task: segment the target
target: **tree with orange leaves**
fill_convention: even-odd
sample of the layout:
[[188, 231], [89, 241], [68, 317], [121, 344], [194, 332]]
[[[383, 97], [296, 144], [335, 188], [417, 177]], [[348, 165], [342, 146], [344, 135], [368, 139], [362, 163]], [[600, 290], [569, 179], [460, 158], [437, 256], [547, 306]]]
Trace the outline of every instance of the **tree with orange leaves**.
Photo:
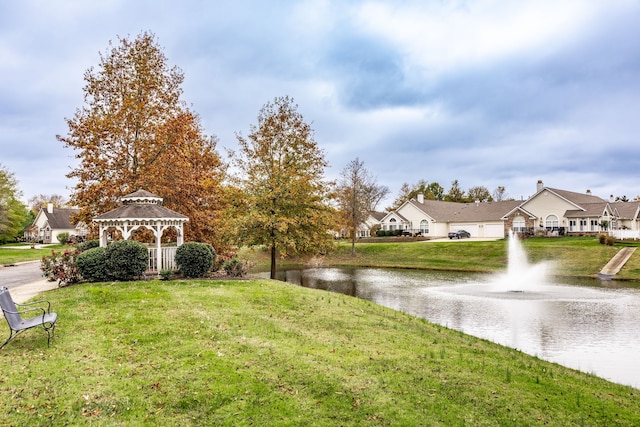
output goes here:
[[215, 230], [219, 225], [222, 207], [221, 184], [225, 171], [225, 166], [216, 151], [217, 138], [205, 136], [197, 115], [181, 101], [183, 74], [177, 67], [169, 67], [165, 56], [152, 34], [145, 32], [133, 40], [122, 38], [116, 46], [110, 42], [108, 51], [101, 55], [98, 69], [91, 67], [85, 72], [84, 105], [77, 110], [73, 118], [66, 120], [69, 130], [66, 136], [57, 135], [58, 140], [75, 150], [80, 164], [66, 176], [77, 180], [71, 196], [71, 203], [81, 208], [79, 219], [89, 223], [95, 215], [114, 209], [122, 196], [140, 189], [144, 189], [164, 198], [164, 205], [189, 217], [185, 230], [186, 240], [216, 243]]

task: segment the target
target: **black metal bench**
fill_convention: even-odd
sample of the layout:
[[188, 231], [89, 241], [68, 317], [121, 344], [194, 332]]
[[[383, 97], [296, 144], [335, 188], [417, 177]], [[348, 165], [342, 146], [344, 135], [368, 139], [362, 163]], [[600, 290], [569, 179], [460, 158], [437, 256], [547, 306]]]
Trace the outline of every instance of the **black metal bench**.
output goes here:
[[[0, 348], [1, 349], [14, 338], [22, 332], [35, 327], [42, 326], [48, 335], [47, 344], [49, 347], [51, 337], [55, 332], [55, 325], [57, 318], [57, 314], [50, 312], [51, 302], [44, 300], [23, 304], [15, 303], [6, 287], [0, 288], [0, 306], [10, 329], [10, 335]], [[22, 318], [22, 314], [27, 313], [34, 313], [37, 312], [36, 317]], [[43, 306], [33, 307], [38, 304], [42, 305], [46, 304], [46, 310]], [[16, 306], [29, 308], [18, 310]]]

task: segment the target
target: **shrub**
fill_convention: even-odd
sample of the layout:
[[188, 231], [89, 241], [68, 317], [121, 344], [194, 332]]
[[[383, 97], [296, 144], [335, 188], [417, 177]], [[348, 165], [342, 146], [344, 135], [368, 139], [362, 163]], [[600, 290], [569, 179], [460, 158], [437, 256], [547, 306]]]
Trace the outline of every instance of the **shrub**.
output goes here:
[[70, 234], [68, 232], [64, 232], [57, 235], [57, 239], [61, 245], [65, 245], [68, 242]]
[[130, 240], [119, 240], [108, 245], [106, 249], [106, 266], [109, 276], [116, 280], [132, 280], [143, 275], [148, 266], [148, 251], [145, 245], [136, 241]]
[[162, 269], [161, 271], [160, 269], [159, 275], [161, 280], [166, 281], [170, 279], [173, 273], [173, 270], [169, 269]]
[[177, 248], [175, 258], [176, 265], [178, 266], [179, 273], [186, 277], [201, 277], [212, 268], [215, 258], [215, 252], [212, 246], [209, 244], [194, 242], [188, 242]]
[[83, 252], [93, 248], [96, 248], [100, 246], [99, 241], [100, 240], [91, 240], [76, 244], [76, 248], [80, 251]]
[[77, 254], [76, 261], [79, 272], [83, 279], [90, 282], [99, 282], [109, 280], [109, 274], [106, 265], [106, 248], [100, 247], [96, 247]]
[[241, 260], [237, 258], [232, 259], [227, 261], [223, 263], [223, 268], [228, 275], [234, 277], [241, 277], [246, 276], [250, 267], [250, 263], [245, 260]]
[[71, 251], [67, 249], [63, 253], [52, 251], [52, 256], [43, 256], [40, 269], [43, 271], [43, 275], [50, 281], [58, 281], [58, 286], [66, 286], [80, 281], [80, 274], [79, 274], [76, 262], [76, 256], [80, 253], [77, 250]]
[[606, 240], [607, 234], [601, 233], [599, 234], [598, 235], [598, 239], [600, 244], [605, 244], [606, 242]]
[[606, 236], [605, 242], [607, 246], [613, 246], [615, 242], [615, 238], [612, 236], [608, 236], [610, 235]]

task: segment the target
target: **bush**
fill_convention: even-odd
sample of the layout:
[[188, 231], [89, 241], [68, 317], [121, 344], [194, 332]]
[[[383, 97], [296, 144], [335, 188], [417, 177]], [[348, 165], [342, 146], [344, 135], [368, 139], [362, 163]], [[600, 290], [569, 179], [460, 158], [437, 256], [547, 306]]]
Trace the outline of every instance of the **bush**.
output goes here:
[[99, 241], [100, 240], [89, 240], [91, 241], [87, 241], [80, 243], [76, 244], [76, 248], [80, 251], [83, 252], [93, 248], [96, 248], [100, 246]]
[[148, 251], [145, 245], [136, 241], [130, 240], [119, 240], [108, 245], [106, 249], [106, 266], [109, 276], [116, 280], [132, 280], [143, 275], [148, 266]]
[[61, 245], [66, 245], [69, 239], [70, 234], [68, 232], [64, 232], [57, 235], [57, 239]]
[[106, 265], [106, 261], [107, 257], [106, 252], [106, 248], [100, 247], [96, 247], [77, 254], [76, 261], [79, 273], [84, 280], [91, 282], [99, 282], [109, 280], [109, 274]]
[[246, 276], [250, 267], [249, 262], [245, 260], [241, 260], [237, 258], [232, 259], [227, 261], [223, 263], [223, 268], [228, 275], [234, 277], [241, 277]]
[[215, 259], [215, 252], [212, 246], [209, 244], [194, 242], [188, 242], [177, 248], [175, 258], [176, 265], [178, 266], [179, 273], [185, 277], [203, 277], [211, 268]]
[[605, 242], [607, 246], [613, 246], [615, 242], [615, 238], [612, 236], [608, 236], [610, 235], [606, 236]]
[[173, 270], [169, 269], [162, 269], [159, 273], [161, 280], [166, 281], [170, 279], [173, 274]]
[[40, 269], [43, 271], [43, 275], [50, 281], [58, 281], [58, 286], [64, 286], [79, 282], [80, 278], [76, 262], [76, 257], [79, 253], [79, 251], [73, 251], [65, 250], [64, 253], [52, 251], [52, 256], [43, 256]]

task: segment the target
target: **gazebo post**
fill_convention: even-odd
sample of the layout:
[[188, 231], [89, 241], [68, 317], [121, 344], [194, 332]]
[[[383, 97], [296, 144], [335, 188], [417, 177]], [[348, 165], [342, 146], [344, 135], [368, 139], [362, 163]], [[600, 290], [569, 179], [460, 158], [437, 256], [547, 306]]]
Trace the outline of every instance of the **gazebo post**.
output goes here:
[[156, 252], [157, 250], [156, 256], [157, 268], [158, 274], [162, 269], [162, 257], [161, 242], [162, 228], [161, 223], [159, 220], [156, 224], [155, 230], [156, 240]]

